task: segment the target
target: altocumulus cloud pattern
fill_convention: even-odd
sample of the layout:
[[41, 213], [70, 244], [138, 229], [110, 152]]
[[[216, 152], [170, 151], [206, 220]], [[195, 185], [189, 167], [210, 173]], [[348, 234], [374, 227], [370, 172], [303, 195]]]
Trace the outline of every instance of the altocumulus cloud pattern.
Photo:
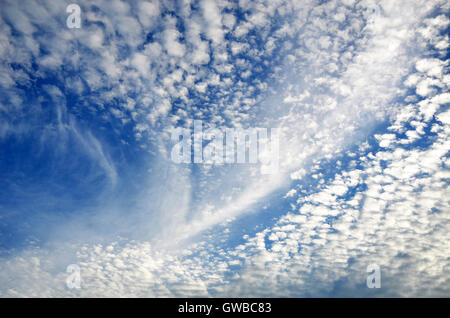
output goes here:
[[[68, 24], [67, 1], [0, 1], [0, 295], [4, 297], [183, 296], [296, 296], [450, 296], [450, 156], [450, 126], [448, 56], [449, 2], [445, 0], [350, 0], [328, 1], [304, 0], [244, 0], [76, 1], [80, 9], [80, 28]], [[273, 173], [261, 174], [260, 163], [175, 163], [171, 158], [174, 131], [179, 128], [191, 130], [196, 119], [206, 128], [279, 128], [279, 168]], [[381, 288], [367, 288], [367, 267], [373, 263], [381, 269]], [[79, 285], [67, 284], [68, 268], [79, 270]]]

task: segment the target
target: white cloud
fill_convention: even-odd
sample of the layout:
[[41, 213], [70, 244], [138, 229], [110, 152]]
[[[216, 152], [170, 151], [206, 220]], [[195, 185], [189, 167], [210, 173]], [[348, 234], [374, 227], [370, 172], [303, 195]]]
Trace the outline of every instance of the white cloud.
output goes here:
[[[5, 89], [5, 101], [1, 101], [0, 112], [17, 112], [23, 92], [12, 87], [18, 79], [25, 83], [31, 83], [29, 77], [7, 65], [19, 64], [30, 71], [33, 60], [38, 66], [35, 76], [45, 78], [47, 71], [62, 76], [61, 65], [80, 75], [79, 81], [73, 80], [74, 91], [96, 93], [79, 97], [95, 115], [113, 114], [125, 123], [130, 123], [141, 146], [158, 155], [149, 174], [149, 198], [143, 194], [138, 200], [143, 215], [126, 217], [132, 226], [145, 228], [140, 241], [70, 247], [70, 251], [80, 251], [75, 261], [82, 266], [84, 286], [79, 292], [64, 288], [64, 266], [54, 269], [52, 262], [62, 262], [56, 252], [24, 251], [1, 264], [0, 282], [8, 282], [15, 276], [14, 284], [1, 284], [1, 296], [208, 296], [215, 295], [270, 296], [325, 295], [332, 292], [336, 282], [342, 282], [349, 291], [357, 290], [367, 263], [378, 262], [396, 285], [387, 279], [385, 295], [448, 295], [448, 278], [445, 274], [448, 206], [447, 170], [442, 168], [448, 148], [448, 113], [440, 110], [449, 100], [446, 64], [438, 58], [426, 58], [425, 38], [444, 50], [445, 37], [437, 32], [449, 24], [446, 16], [423, 19], [443, 2], [381, 1], [382, 13], [369, 27], [366, 20], [371, 3], [346, 0], [343, 7], [333, 0], [316, 6], [316, 2], [239, 2], [239, 7], [246, 10], [245, 19], [239, 20], [225, 9], [235, 9], [233, 4], [222, 1], [201, 1], [201, 12], [193, 12], [187, 4], [178, 17], [166, 17], [163, 24], [159, 19], [170, 3], [149, 2], [97, 1], [102, 10], [94, 13], [89, 3], [83, 3], [86, 21], [79, 33], [59, 29], [56, 8], [25, 13], [15, 4], [7, 5], [8, 24], [24, 34], [19, 38], [11, 37], [10, 27], [1, 21], [0, 53], [3, 58], [1, 84]], [[217, 128], [250, 126], [281, 127], [285, 136], [281, 149], [281, 174], [262, 179], [256, 167], [199, 167], [195, 175], [189, 168], [171, 166], [167, 160], [169, 132], [181, 121], [188, 127], [193, 119], [209, 118], [208, 124]], [[285, 191], [285, 200], [295, 201], [293, 211], [283, 213], [274, 226], [245, 237], [241, 246], [218, 249], [200, 238], [211, 229], [227, 224], [249, 212], [277, 190], [291, 182], [301, 182], [310, 176], [317, 181], [316, 190], [309, 192], [300, 187]], [[389, 131], [375, 135], [382, 150], [366, 155], [362, 146], [353, 161], [364, 168], [343, 170], [330, 181], [319, 170], [321, 160], [330, 160], [367, 137], [376, 123], [392, 120]], [[107, 150], [93, 134], [81, 131], [74, 121], [67, 125], [60, 126], [72, 132], [84, 149], [115, 185], [120, 179]], [[423, 137], [423, 129], [435, 115], [439, 122], [432, 127], [436, 137], [429, 149], [406, 150], [401, 147]], [[399, 107], [393, 101], [407, 91], [403, 85], [415, 88], [422, 101]], [[0, 136], [21, 131], [22, 127], [1, 123]], [[33, 33], [38, 26], [46, 29], [51, 36], [45, 38]], [[187, 253], [162, 250], [160, 246], [175, 248], [187, 247]], [[168, 171], [166, 176], [154, 181], [151, 174]], [[108, 212], [97, 212], [97, 218], [113, 219]], [[63, 91], [51, 90], [52, 97], [61, 97]], [[286, 17], [288, 21], [278, 21], [275, 12]], [[404, 132], [407, 137], [398, 142], [397, 135]], [[149, 31], [154, 32], [148, 44], [145, 39]], [[242, 267], [236, 272], [229, 270], [230, 265]], [[83, 226], [74, 226], [78, 234], [83, 233]], [[148, 243], [149, 232], [157, 238]], [[420, 29], [419, 35], [410, 30]]]

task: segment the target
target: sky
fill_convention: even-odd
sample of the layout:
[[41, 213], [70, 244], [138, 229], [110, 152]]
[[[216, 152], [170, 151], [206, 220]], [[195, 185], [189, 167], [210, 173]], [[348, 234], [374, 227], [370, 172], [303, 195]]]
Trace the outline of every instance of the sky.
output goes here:
[[[450, 297], [450, 155], [449, 2], [444, 0], [319, 0], [185, 0], [125, 1], [115, 0], [73, 1], [80, 7], [80, 26], [71, 28], [71, 1], [0, 1], [0, 297]], [[177, 163], [172, 160], [173, 134], [179, 127], [191, 131], [195, 120], [201, 120], [204, 128], [225, 129], [279, 128], [278, 170], [262, 174], [262, 163]], [[380, 288], [367, 288], [368, 266], [375, 264], [380, 270]], [[67, 282], [73, 264], [78, 269], [79, 289]]]

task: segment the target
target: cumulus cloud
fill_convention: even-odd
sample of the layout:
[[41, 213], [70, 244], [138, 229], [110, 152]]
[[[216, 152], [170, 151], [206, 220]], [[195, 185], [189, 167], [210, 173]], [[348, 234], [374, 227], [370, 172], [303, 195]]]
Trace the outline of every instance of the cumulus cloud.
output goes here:
[[[47, 159], [57, 175], [63, 175], [59, 162], [72, 162], [67, 166], [69, 185], [50, 174], [49, 179], [55, 187], [80, 185], [77, 173], [87, 179], [83, 185], [100, 200], [79, 209], [78, 215], [60, 219], [38, 242], [0, 260], [0, 296], [257, 296], [442, 296], [448, 294], [448, 200], [448, 124], [449, 80], [446, 57], [448, 19], [443, 13], [449, 8], [445, 1], [378, 1], [375, 16], [372, 1], [207, 1], [174, 3], [159, 1], [81, 1], [83, 28], [75, 30], [65, 28], [65, 7], [49, 1], [24, 5], [6, 1], [0, 20], [0, 88], [0, 142], [37, 134], [44, 155], [53, 147], [59, 151]], [[258, 165], [176, 165], [170, 161], [171, 133], [176, 127], [191, 128], [195, 118], [204, 120], [206, 128], [280, 127], [280, 173], [262, 177]], [[365, 285], [366, 265], [375, 263], [382, 267], [383, 289], [370, 291]], [[81, 265], [82, 289], [73, 291], [65, 286], [65, 267], [72, 262]], [[47, 196], [59, 206], [73, 208], [86, 193], [74, 191], [73, 201]], [[68, 229], [76, 240], [64, 234]]]

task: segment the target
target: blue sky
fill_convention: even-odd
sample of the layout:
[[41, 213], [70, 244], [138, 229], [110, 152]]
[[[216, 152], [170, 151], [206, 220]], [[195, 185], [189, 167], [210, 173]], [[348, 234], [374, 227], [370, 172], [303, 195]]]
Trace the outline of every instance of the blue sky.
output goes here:
[[[448, 1], [293, 0], [249, 1], [212, 0], [192, 1], [76, 1], [81, 9], [81, 28], [66, 27], [68, 1], [0, 1], [0, 288], [0, 296], [81, 297], [104, 296], [172, 297], [183, 296], [295, 297], [310, 296], [449, 296], [449, 173], [450, 127], [448, 57]], [[205, 128], [280, 128], [279, 172], [261, 175], [260, 164], [176, 164], [171, 160], [172, 134], [178, 127], [192, 129], [194, 120], [202, 120]], [[366, 288], [367, 265], [379, 264], [382, 278], [381, 289]], [[67, 265], [78, 264], [82, 281], [80, 290], [67, 287]]]

